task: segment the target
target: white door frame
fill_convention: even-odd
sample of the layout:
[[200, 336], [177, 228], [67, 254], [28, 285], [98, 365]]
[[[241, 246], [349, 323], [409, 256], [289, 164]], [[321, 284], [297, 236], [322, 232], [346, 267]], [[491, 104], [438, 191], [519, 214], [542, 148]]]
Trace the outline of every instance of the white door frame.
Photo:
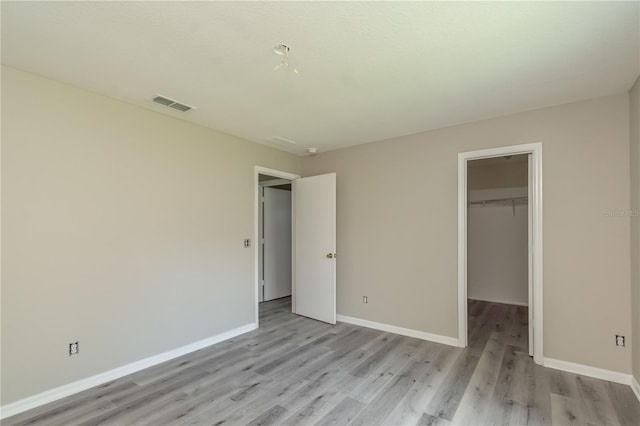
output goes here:
[[[260, 190], [259, 175], [262, 174], [272, 176], [292, 181], [301, 177], [300, 175], [259, 166], [255, 166], [254, 171], [254, 265], [254, 272], [255, 314], [254, 312], [256, 328], [259, 326], [259, 294], [260, 284], [259, 261], [259, 216]], [[292, 226], [292, 268], [295, 268], [295, 227]], [[294, 185], [292, 185], [292, 224], [295, 224], [295, 192]], [[292, 304], [295, 304], [295, 273], [292, 269]], [[293, 312], [295, 312], [295, 305], [292, 305]]]
[[542, 185], [542, 142], [509, 146], [458, 153], [458, 346], [466, 347], [468, 343], [467, 318], [467, 190], [467, 162], [473, 160], [504, 156], [508, 155], [531, 154], [530, 187], [531, 198], [529, 202], [531, 206], [532, 237], [529, 241], [529, 255], [531, 272], [533, 276], [530, 284], [532, 288], [530, 292], [534, 299], [529, 301], [529, 311], [532, 303], [533, 326], [534, 362], [543, 365], [543, 268]]

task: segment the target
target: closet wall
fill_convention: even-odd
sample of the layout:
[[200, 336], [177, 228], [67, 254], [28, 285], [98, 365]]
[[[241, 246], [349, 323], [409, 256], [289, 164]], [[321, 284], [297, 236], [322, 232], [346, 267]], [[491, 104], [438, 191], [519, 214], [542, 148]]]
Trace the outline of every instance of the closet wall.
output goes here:
[[515, 156], [509, 159], [501, 158], [470, 162], [468, 173], [469, 201], [471, 205], [468, 209], [468, 298], [473, 299], [520, 305], [528, 305], [528, 210], [527, 201], [489, 202], [473, 205], [484, 200], [527, 198], [527, 156]]

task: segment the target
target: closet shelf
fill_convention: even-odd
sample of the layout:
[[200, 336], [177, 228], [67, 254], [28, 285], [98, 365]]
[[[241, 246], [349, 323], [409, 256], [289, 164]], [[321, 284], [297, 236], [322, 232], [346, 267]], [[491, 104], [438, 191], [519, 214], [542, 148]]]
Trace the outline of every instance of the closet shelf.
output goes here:
[[497, 205], [503, 205], [528, 204], [528, 197], [510, 197], [508, 198], [490, 199], [468, 202], [469, 206], [476, 206]]

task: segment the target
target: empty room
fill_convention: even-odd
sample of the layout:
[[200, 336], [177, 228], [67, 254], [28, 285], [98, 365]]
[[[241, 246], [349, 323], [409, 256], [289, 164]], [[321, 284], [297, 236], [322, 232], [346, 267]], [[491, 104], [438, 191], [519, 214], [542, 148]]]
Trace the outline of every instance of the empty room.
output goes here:
[[213, 1], [119, 2], [7, 1], [0, 1], [1, 58], [0, 113], [1, 280], [0, 415], [2, 425], [636, 425], [640, 423], [640, 2], [358, 2]]

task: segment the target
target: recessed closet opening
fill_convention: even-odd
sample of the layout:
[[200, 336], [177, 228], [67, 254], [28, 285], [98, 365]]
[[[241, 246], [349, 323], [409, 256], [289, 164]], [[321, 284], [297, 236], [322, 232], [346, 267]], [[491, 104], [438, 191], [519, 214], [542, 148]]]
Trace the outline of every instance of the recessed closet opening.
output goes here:
[[260, 317], [283, 311], [291, 312], [292, 276], [292, 191], [291, 180], [265, 174], [258, 174], [259, 191], [258, 246], [258, 273], [259, 277], [258, 294]]
[[529, 154], [520, 154], [467, 161], [467, 297], [469, 346], [491, 337], [524, 353], [533, 354], [529, 338], [530, 276], [529, 253], [530, 223], [529, 194]]

